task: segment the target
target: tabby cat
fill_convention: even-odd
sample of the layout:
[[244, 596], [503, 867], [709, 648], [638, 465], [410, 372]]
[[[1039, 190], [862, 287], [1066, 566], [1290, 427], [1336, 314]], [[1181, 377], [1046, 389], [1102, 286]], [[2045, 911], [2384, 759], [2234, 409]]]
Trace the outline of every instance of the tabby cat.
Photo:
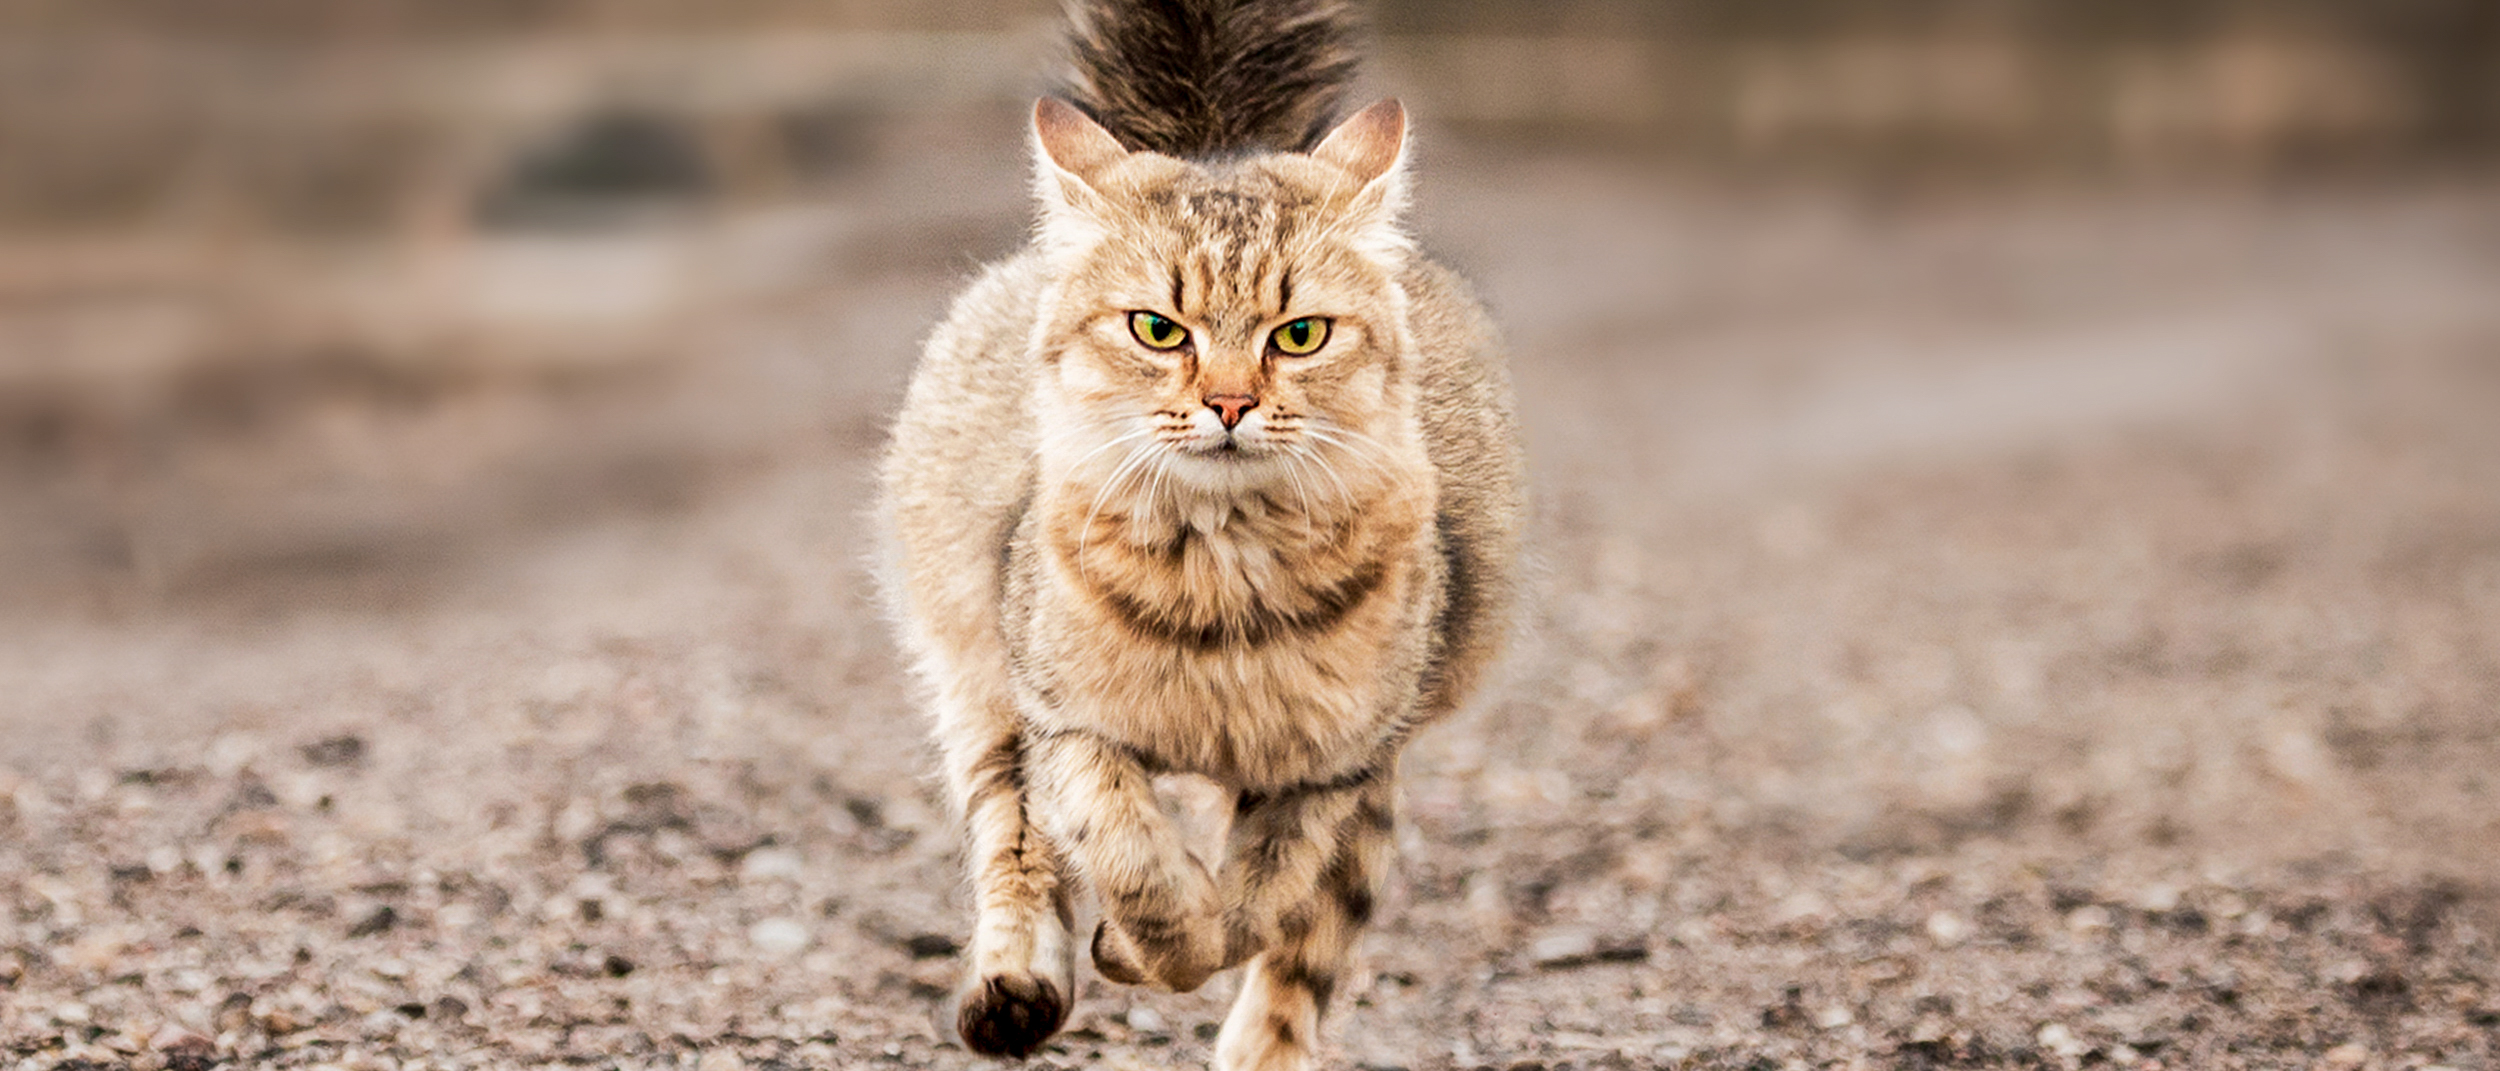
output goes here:
[[[933, 710], [945, 781], [964, 822], [977, 915], [953, 1026], [974, 1051], [1023, 1057], [1062, 1025], [1073, 997], [1075, 897], [1089, 889], [1102, 910], [1089, 953], [1107, 979], [1186, 992], [1225, 968], [1249, 964], [1215, 1049], [1221, 1069], [1312, 1067], [1320, 1016], [1373, 909], [1391, 841], [1398, 755], [1414, 730], [1462, 703], [1501, 643], [1514, 590], [1523, 469], [1494, 329], [1460, 280], [1417, 254], [1400, 218], [1407, 200], [1405, 111], [1391, 100], [1331, 122], [1352, 70], [1349, 18], [1332, 0], [1077, 0], [1070, 100], [1041, 99], [1031, 117], [1041, 221], [1032, 247], [984, 272], [926, 344], [881, 470], [888, 592]], [[1200, 774], [1237, 800], [1220, 865], [1201, 864], [1159, 805], [1151, 782], [1158, 774]]]

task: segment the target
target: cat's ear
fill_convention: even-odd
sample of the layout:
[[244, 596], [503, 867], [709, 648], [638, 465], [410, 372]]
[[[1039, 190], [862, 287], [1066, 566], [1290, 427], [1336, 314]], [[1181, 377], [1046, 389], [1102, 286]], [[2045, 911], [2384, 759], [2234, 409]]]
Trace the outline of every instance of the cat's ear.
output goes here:
[[1365, 186], [1391, 176], [1403, 162], [1407, 128], [1406, 114], [1400, 101], [1390, 97], [1369, 106], [1341, 123], [1320, 142], [1310, 155], [1345, 169]]
[[1340, 168], [1359, 182], [1355, 191], [1344, 203], [1344, 218], [1350, 225], [1358, 247], [1387, 263], [1401, 260], [1413, 244], [1400, 223], [1409, 199], [1405, 167], [1408, 119], [1400, 102], [1393, 98], [1373, 104], [1340, 123], [1309, 154], [1315, 159]]
[[1035, 144], [1040, 158], [1037, 163], [1057, 170], [1089, 184], [1100, 171], [1130, 155], [1107, 130], [1074, 106], [1056, 98], [1044, 97], [1036, 100], [1032, 120]]
[[1089, 244], [1104, 233], [1102, 218], [1103, 199], [1093, 184], [1103, 172], [1130, 155], [1107, 130], [1076, 107], [1053, 97], [1037, 99], [1032, 118], [1036, 190], [1042, 211], [1042, 237], [1047, 244], [1064, 248]]

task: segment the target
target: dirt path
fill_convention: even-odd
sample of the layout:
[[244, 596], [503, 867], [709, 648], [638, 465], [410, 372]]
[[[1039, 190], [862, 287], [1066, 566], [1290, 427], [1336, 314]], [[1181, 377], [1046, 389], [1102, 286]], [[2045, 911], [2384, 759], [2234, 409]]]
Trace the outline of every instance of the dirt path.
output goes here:
[[[1401, 876], [1335, 1035], [1345, 1061], [1366, 1067], [2500, 1067], [2500, 805], [2500, 220], [2483, 193], [1860, 198], [1700, 186], [1623, 159], [1549, 157], [1450, 143], [1428, 162], [1425, 221], [1435, 245], [1481, 281], [1513, 332], [1540, 497], [1541, 596], [1505, 686], [1411, 753]], [[19, 578], [0, 646], [0, 1067], [730, 1067], [981, 1066], [928, 1029], [964, 917], [915, 722], [864, 586], [863, 476], [882, 415], [970, 249], [997, 252], [1020, 227], [1013, 159], [964, 164], [962, 204], [902, 182], [855, 206], [864, 223], [807, 298], [714, 330], [672, 384], [661, 461], [618, 469], [636, 491], [378, 535], [347, 560], [241, 550], [169, 579], [104, 566]], [[1231, 982], [1193, 996], [1147, 996], [1093, 983], [1049, 1066], [1199, 1065]], [[475, 506], [466, 488], [410, 491], [408, 518]], [[488, 494], [535, 502], [572, 480], [560, 466]]]

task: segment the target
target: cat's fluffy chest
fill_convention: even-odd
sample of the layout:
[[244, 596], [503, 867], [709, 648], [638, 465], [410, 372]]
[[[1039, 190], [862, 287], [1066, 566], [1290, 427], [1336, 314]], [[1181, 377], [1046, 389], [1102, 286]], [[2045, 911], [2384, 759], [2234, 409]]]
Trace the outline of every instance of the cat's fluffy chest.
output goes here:
[[1396, 496], [1327, 517], [1306, 516], [1290, 501], [1195, 502], [1183, 508], [1140, 510], [1088, 525], [1082, 518], [1056, 517], [1044, 579], [1034, 594], [1031, 663], [1054, 700], [1038, 719], [1113, 738], [1169, 769], [1207, 774], [1246, 787], [1274, 787], [1343, 777], [1396, 729], [1423, 653], [1415, 647], [1426, 533], [1420, 511]]

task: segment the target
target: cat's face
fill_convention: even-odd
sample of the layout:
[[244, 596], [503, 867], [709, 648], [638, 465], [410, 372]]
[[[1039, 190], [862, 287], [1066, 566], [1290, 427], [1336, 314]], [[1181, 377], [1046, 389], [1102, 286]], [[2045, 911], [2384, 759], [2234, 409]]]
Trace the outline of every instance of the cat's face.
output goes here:
[[1043, 240], [1058, 260], [1057, 278], [1034, 343], [1042, 361], [1041, 414], [1047, 449], [1078, 461], [1120, 466], [1203, 487], [1237, 488], [1318, 475], [1307, 462], [1377, 450], [1383, 416], [1402, 411], [1409, 385], [1404, 296], [1396, 280], [1405, 258], [1395, 168], [1404, 119], [1392, 104], [1357, 117], [1311, 154], [1276, 154], [1211, 166], [1121, 150], [1080, 114], [1037, 117], [1046, 210]]

